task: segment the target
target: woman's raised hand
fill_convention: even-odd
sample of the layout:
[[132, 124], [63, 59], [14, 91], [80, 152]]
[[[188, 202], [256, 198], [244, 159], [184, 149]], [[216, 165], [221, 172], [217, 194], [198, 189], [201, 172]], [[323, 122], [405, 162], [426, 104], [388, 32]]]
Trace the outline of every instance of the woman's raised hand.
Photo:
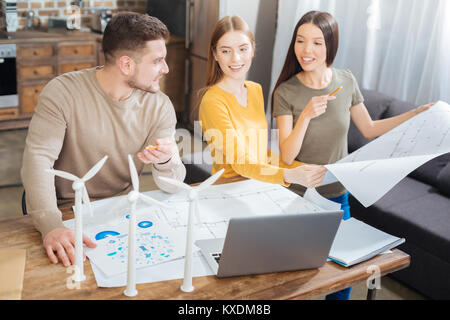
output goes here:
[[420, 106], [415, 109], [415, 113], [416, 115], [429, 109], [436, 103], [434, 102], [430, 102], [432, 103], [429, 103], [425, 105]]
[[305, 118], [310, 120], [321, 115], [322, 114], [326, 112], [327, 107], [327, 103], [329, 100], [333, 100], [337, 98], [334, 96], [324, 95], [322, 96], [318, 96], [312, 97], [302, 112], [302, 114]]

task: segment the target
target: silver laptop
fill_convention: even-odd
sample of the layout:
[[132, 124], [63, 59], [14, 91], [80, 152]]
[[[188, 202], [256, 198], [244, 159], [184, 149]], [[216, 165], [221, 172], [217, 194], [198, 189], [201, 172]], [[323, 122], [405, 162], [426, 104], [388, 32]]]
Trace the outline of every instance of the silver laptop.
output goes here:
[[232, 218], [230, 219], [225, 239], [217, 239], [197, 240], [195, 243], [199, 248], [215, 274], [219, 277], [225, 277], [317, 268], [322, 266], [326, 261], [335, 236], [343, 216], [343, 210], [330, 212], [293, 214], [285, 215], [259, 216]]

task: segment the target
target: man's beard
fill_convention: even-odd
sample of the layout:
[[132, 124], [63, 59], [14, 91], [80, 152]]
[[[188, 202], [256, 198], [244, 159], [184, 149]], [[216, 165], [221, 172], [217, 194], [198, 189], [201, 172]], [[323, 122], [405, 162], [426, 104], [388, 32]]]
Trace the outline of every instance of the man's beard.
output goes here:
[[153, 88], [155, 87], [151, 85], [149, 86], [145, 86], [138, 84], [138, 82], [136, 80], [136, 75], [134, 75], [129, 79], [127, 80], [127, 84], [130, 88], [137, 89], [147, 92], [151, 93], [155, 93], [159, 91], [159, 87], [157, 88]]

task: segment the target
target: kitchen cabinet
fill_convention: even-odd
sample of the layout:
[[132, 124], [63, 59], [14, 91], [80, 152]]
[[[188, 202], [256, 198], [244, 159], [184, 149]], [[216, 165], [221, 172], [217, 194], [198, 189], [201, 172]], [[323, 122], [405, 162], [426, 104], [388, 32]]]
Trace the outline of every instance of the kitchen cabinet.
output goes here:
[[6, 120], [13, 119], [17, 118], [18, 114], [18, 108], [4, 108], [0, 109], [0, 120]]
[[0, 108], [0, 130], [27, 127], [37, 104], [38, 98], [42, 90], [49, 81], [55, 77], [64, 73], [94, 67], [99, 65], [101, 35], [91, 33], [77, 32], [50, 33], [34, 31], [21, 31], [11, 34], [13, 38], [0, 40], [0, 43], [16, 43], [16, 69], [18, 104], [16, 108]]
[[[98, 65], [104, 65], [104, 57], [101, 48], [101, 42], [102, 36], [98, 34], [82, 32], [69, 32], [54, 34], [35, 31], [20, 31], [12, 35], [13, 39], [0, 39], [0, 43], [16, 43], [16, 65], [18, 105], [16, 108], [0, 108], [0, 130], [27, 127], [37, 104], [38, 98], [42, 90], [49, 81], [55, 77], [64, 73], [94, 67]], [[169, 73], [160, 80], [161, 91], [168, 95], [174, 106], [178, 119], [181, 119], [185, 106], [184, 86], [185, 78], [185, 59], [187, 53], [184, 46], [184, 38], [172, 36], [167, 44], [167, 63], [169, 67]]]
[[43, 82], [39, 84], [22, 84], [19, 88], [19, 95], [20, 107], [22, 115], [31, 115], [34, 111], [34, 109], [37, 104], [38, 98], [40, 94], [46, 83], [47, 82]]
[[37, 45], [21, 44], [20, 46], [21, 50], [17, 52], [17, 57], [18, 59], [29, 58], [44, 58], [53, 56], [54, 52], [53, 44], [52, 46], [51, 44], [45, 45]]
[[50, 80], [59, 75], [67, 72], [76, 71], [96, 66], [98, 64], [97, 55], [97, 50], [98, 42], [94, 39], [89, 41], [72, 39], [68, 40], [64, 40], [41, 44], [17, 44], [17, 69], [18, 79], [17, 83], [19, 98], [19, 116], [29, 117], [33, 114], [40, 92]]

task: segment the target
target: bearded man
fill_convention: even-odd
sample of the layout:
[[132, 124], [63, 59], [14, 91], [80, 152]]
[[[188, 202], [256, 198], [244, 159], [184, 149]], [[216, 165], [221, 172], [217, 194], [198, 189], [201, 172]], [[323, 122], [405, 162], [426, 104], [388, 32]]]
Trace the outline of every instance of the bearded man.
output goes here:
[[[74, 194], [71, 181], [55, 177], [44, 170], [52, 168], [68, 172], [81, 177], [96, 163], [107, 154], [108, 159], [100, 171], [85, 184], [91, 199], [99, 199], [127, 193], [132, 189], [127, 155], [132, 154], [139, 174], [143, 171], [144, 164], [150, 164], [153, 177], [163, 176], [183, 181], [187, 172], [180, 159], [174, 137], [176, 121], [175, 111], [169, 98], [160, 91], [159, 81], [169, 70], [165, 60], [167, 51], [165, 45], [170, 35], [167, 27], [157, 18], [141, 14], [127, 12], [115, 15], [108, 24], [103, 35], [102, 46], [105, 57], [105, 66], [62, 74], [50, 81], [45, 87], [39, 97], [37, 106], [29, 127], [23, 159], [21, 174], [26, 194], [26, 206], [36, 228], [42, 234], [44, 247], [51, 262], [56, 263], [60, 260], [66, 267], [74, 263], [74, 232], [64, 227], [58, 205], [73, 202]], [[172, 193], [177, 189], [155, 178], [156, 183], [161, 190]], [[83, 241], [89, 247], [97, 246], [91, 239], [84, 237]], [[150, 145], [157, 148], [146, 149]]]

